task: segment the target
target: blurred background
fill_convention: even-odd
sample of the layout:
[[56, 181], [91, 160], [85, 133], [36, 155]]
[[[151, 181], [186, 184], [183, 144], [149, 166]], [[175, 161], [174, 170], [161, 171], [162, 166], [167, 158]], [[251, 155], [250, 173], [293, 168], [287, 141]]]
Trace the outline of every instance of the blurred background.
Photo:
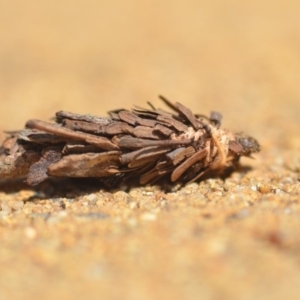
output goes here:
[[174, 101], [178, 101], [192, 108], [194, 112], [207, 113], [212, 109], [223, 112], [225, 125], [239, 131], [244, 130], [261, 137], [270, 136], [281, 140], [288, 122], [291, 130], [296, 130], [300, 99], [299, 71], [300, 67], [300, 40], [299, 1], [216, 0], [208, 1], [187, 0], [183, 1], [160, 0], [144, 1], [129, 0], [125, 1], [83, 1], [51, 0], [38, 1], [2, 0], [0, 14], [0, 130], [12, 130], [22, 128], [28, 118], [50, 119], [57, 110], [62, 109], [80, 113], [90, 113], [104, 116], [108, 110], [123, 107], [130, 108], [133, 104], [146, 105], [147, 100], [159, 106], [158, 94], [162, 94]]

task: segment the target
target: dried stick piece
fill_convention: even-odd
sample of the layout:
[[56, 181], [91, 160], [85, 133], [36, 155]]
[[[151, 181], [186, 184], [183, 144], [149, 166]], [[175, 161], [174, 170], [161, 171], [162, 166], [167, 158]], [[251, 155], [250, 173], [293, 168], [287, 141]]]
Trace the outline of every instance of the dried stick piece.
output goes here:
[[202, 150], [197, 152], [192, 156], [187, 159], [173, 171], [171, 177], [171, 181], [173, 182], [179, 179], [179, 178], [187, 169], [191, 167], [197, 162], [201, 160], [206, 157], [207, 153], [207, 150], [205, 149]]
[[26, 128], [18, 132], [11, 132], [0, 148], [0, 178], [27, 177], [26, 182], [31, 185], [35, 185], [49, 177], [97, 177], [109, 185], [138, 180], [140, 184], [152, 183], [162, 178], [167, 178], [172, 182], [178, 181], [187, 182], [196, 180], [209, 173], [219, 174], [237, 165], [241, 156], [250, 156], [254, 153], [259, 151], [259, 145], [256, 140], [243, 134], [235, 134], [221, 127], [221, 114], [213, 111], [209, 117], [198, 114], [193, 114], [191, 110], [178, 102], [174, 104], [165, 98], [160, 96], [163, 101], [173, 112], [167, 112], [152, 105], [147, 109], [136, 106], [131, 110], [120, 109], [109, 112], [110, 117], [97, 117], [89, 115], [83, 115], [62, 111], [56, 113], [56, 123], [49, 123], [38, 120], [29, 120], [26, 124]]
[[103, 125], [103, 126], [107, 125], [111, 123], [111, 119], [109, 118], [97, 117], [89, 115], [76, 114], [74, 113], [64, 111], [60, 111], [56, 113], [56, 120], [59, 124], [60, 123], [65, 119], [69, 119], [74, 120], [83, 121], [94, 124]]
[[169, 127], [174, 128], [179, 132], [184, 132], [188, 130], [188, 126], [183, 123], [179, 121], [170, 116], [160, 115], [157, 117], [157, 120], [161, 122], [163, 124]]
[[59, 148], [50, 148], [42, 150], [42, 155], [39, 160], [31, 165], [28, 173], [26, 182], [30, 185], [34, 186], [48, 178], [48, 167], [52, 165], [54, 163], [60, 160], [61, 156], [61, 152]]
[[48, 171], [49, 175], [53, 176], [62, 177], [106, 177], [120, 172], [119, 170], [120, 164], [119, 160], [120, 152], [116, 151], [108, 151], [110, 152], [98, 153], [100, 154], [92, 153], [76, 154], [64, 156], [61, 160], [49, 166]]
[[184, 147], [178, 148], [171, 152], [169, 152], [166, 156], [166, 157], [174, 166], [176, 165], [186, 158], [187, 158], [194, 154], [195, 152], [195, 150], [193, 146], [188, 146], [190, 147]]
[[170, 150], [171, 149], [176, 146], [183, 145], [187, 145], [191, 144], [191, 140], [187, 139], [177, 140], [154, 140], [142, 139], [129, 136], [124, 136], [120, 138], [116, 137], [113, 138], [112, 141], [121, 148], [132, 149], [136, 149], [153, 146], [161, 146], [170, 147]]
[[157, 155], [160, 154], [160, 155], [170, 151], [169, 148], [164, 147], [160, 146], [150, 146], [152, 147], [148, 147], [144, 148], [134, 151], [123, 154], [120, 156], [120, 160], [122, 164], [127, 164], [131, 163], [136, 160], [142, 159], [146, 157], [152, 157]]
[[29, 172], [31, 165], [38, 161], [40, 159], [40, 155], [37, 151], [29, 150], [23, 153], [19, 153], [2, 157], [0, 161], [0, 178], [15, 178], [22, 177], [26, 176]]
[[119, 148], [114, 144], [110, 142], [107, 138], [97, 136], [85, 133], [76, 131], [73, 131], [67, 128], [37, 120], [29, 120], [26, 124], [26, 128], [36, 129], [47, 132], [55, 134], [59, 136], [77, 140], [85, 141], [86, 143], [94, 145], [104, 150], [114, 150]]

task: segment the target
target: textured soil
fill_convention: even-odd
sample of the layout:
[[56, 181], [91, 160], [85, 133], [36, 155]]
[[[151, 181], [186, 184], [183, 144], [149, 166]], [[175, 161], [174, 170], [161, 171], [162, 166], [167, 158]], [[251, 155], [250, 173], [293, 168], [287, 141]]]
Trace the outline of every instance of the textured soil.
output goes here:
[[90, 181], [50, 180], [33, 189], [18, 180], [0, 182], [0, 299], [123, 299], [300, 299], [300, 145], [299, 128], [300, 96], [299, 73], [300, 34], [299, 1], [274, 1], [270, 3], [253, 0], [174, 1], [166, 0], [142, 2], [138, 1], [26, 1], [14, 0], [2, 5], [0, 15], [0, 138], [4, 139], [4, 132], [22, 128], [29, 118], [50, 119], [58, 110], [105, 115], [108, 110], [124, 107], [129, 108], [134, 104], [145, 106], [147, 101], [163, 108], [156, 95], [162, 94], [172, 100], [181, 102], [196, 112], [207, 114], [214, 109], [224, 115], [223, 126], [237, 132], [243, 131], [258, 139], [263, 149], [252, 159], [242, 158], [243, 167], [225, 180], [211, 179], [181, 187], [175, 184], [168, 192], [161, 185], [105, 190]]

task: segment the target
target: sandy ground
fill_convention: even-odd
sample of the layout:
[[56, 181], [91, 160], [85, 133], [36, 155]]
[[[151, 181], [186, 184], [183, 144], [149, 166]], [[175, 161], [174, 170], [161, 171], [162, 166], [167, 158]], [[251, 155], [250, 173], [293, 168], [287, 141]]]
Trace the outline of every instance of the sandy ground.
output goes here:
[[152, 1], [27, 1], [2, 1], [0, 13], [0, 131], [20, 129], [28, 118], [50, 119], [57, 110], [104, 115], [107, 110], [151, 102], [159, 107], [158, 93], [183, 103], [197, 112], [208, 114], [210, 110], [220, 111], [224, 117], [224, 126], [236, 131], [243, 131], [257, 137], [263, 149], [253, 160], [243, 158], [244, 169], [225, 180], [214, 179], [165, 192], [159, 186], [137, 187], [127, 192], [121, 190], [105, 191], [88, 182], [50, 181], [32, 190], [19, 182], [0, 182], [0, 299], [122, 299], [300, 299], [300, 271], [300, 147], [299, 128], [300, 94], [299, 74], [300, 66], [300, 36], [299, 1], [258, 1], [254, 0], [172, 1], [168, 0]]

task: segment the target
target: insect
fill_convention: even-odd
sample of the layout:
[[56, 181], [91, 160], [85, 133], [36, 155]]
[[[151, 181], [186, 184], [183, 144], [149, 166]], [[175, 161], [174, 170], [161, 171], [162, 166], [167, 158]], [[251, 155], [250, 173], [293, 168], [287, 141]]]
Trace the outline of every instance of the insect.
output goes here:
[[191, 110], [178, 102], [174, 104], [160, 95], [160, 99], [174, 112], [154, 108], [151, 104], [149, 109], [136, 106], [131, 110], [121, 109], [108, 112], [110, 117], [97, 117], [89, 115], [83, 115], [62, 111], [56, 113], [55, 123], [46, 122], [38, 120], [28, 120], [24, 130], [11, 132], [0, 148], [0, 178], [26, 177], [26, 182], [33, 187], [49, 177], [84, 177], [99, 178], [104, 182], [109, 182], [116, 186], [122, 182], [137, 181], [142, 185], [152, 183], [166, 177], [172, 182], [179, 181], [185, 183], [199, 180], [210, 174], [221, 174], [237, 166], [241, 156], [248, 156], [260, 150], [258, 142], [253, 138], [241, 133], [235, 134], [221, 127], [222, 117], [220, 113], [212, 112], [209, 117], [203, 115], [193, 114]]

